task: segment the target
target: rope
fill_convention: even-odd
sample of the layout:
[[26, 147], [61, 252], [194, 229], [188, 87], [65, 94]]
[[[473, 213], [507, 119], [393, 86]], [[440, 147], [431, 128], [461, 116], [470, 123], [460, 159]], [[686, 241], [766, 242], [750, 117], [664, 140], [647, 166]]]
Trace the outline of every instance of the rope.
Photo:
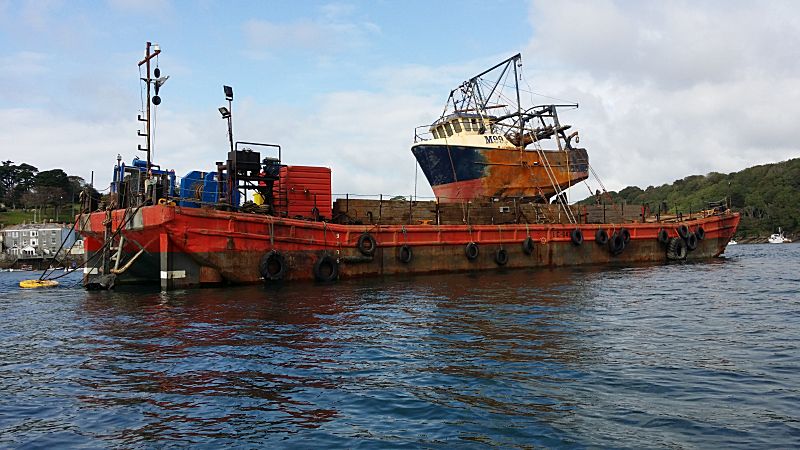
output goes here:
[[270, 220], [269, 224], [270, 242], [271, 250], [274, 250], [274, 220]]
[[[122, 220], [119, 226], [98, 250], [95, 254], [84, 263], [83, 267], [87, 266], [102, 254], [115, 238], [133, 218], [144, 205], [143, 203], [138, 205], [136, 209], [132, 214], [128, 215], [131, 209], [129, 206], [124, 211]], [[48, 279], [52, 280], [56, 280], [78, 270], [76, 267], [75, 269], [55, 277]]]
[[499, 224], [498, 227], [498, 231], [500, 243], [500, 248], [502, 251], [503, 247], [502, 232], [502, 228]]
[[[71, 227], [68, 235], [73, 232], [77, 224], [82, 218], [85, 211], [83, 209], [76, 218]], [[57, 251], [55, 252], [51, 261], [51, 265], [54, 262], [58, 254], [63, 248], [64, 244], [67, 240], [62, 240], [61, 244]], [[44, 269], [43, 274], [39, 277], [39, 281], [42, 281], [47, 275], [47, 269]], [[74, 240], [67, 252], [71, 252], [74, 247], [77, 240]], [[88, 221], [90, 216], [87, 216], [86, 221], [81, 224], [81, 229], [83, 229]], [[88, 205], [91, 205], [92, 198], [90, 193]], [[55, 272], [54, 268], [51, 274]]]

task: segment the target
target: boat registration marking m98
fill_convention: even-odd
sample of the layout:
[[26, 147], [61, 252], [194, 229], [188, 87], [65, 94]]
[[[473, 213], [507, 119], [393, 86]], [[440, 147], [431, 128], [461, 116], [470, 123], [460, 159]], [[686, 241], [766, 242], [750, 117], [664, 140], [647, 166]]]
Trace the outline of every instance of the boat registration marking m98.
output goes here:
[[487, 145], [488, 144], [499, 143], [503, 143], [505, 138], [501, 135], [487, 135], [489, 136], [484, 136]]

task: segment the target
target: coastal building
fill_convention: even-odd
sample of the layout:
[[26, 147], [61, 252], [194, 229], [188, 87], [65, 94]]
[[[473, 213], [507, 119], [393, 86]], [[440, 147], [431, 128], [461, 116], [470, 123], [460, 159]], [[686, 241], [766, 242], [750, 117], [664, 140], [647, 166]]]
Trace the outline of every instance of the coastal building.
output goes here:
[[77, 240], [76, 233], [64, 224], [50, 223], [43, 223], [39, 224], [22, 224], [10, 226], [0, 230], [3, 253], [22, 259], [31, 258], [46, 258], [51, 257], [63, 246], [63, 250], [69, 250]]

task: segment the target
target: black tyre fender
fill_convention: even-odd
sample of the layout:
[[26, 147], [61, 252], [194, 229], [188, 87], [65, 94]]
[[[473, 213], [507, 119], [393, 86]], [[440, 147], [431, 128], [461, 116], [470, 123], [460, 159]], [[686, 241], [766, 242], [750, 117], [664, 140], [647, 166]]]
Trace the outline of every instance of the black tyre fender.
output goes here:
[[666, 255], [669, 260], [685, 260], [688, 251], [685, 240], [679, 237], [672, 237], [667, 246]]
[[695, 233], [695, 234], [698, 240], [703, 240], [705, 237], [705, 231], [703, 227], [699, 225]]
[[287, 269], [287, 264], [283, 255], [279, 251], [273, 250], [263, 255], [259, 263], [259, 273], [264, 280], [275, 281], [282, 280], [285, 276]]
[[473, 260], [477, 258], [479, 254], [479, 249], [478, 245], [474, 242], [470, 242], [466, 244], [465, 249], [465, 254], [468, 260]]
[[609, 237], [607, 231], [603, 229], [598, 229], [595, 234], [595, 242], [599, 245], [605, 245], [608, 243]]
[[663, 245], [667, 245], [669, 241], [669, 236], [667, 230], [666, 230], [662, 228], [662, 229], [659, 230], [657, 237], [658, 242]]
[[685, 241], [686, 241], [686, 246], [689, 251], [692, 251], [696, 249], [698, 244], [698, 239], [695, 233], [690, 233], [687, 237]]
[[407, 264], [411, 262], [413, 258], [413, 253], [412, 249], [409, 245], [405, 244], [398, 248], [397, 258], [401, 263]]
[[571, 231], [570, 236], [571, 240], [574, 245], [580, 246], [583, 242], [584, 239], [583, 234], [581, 230], [577, 228], [576, 228]]
[[316, 281], [321, 282], [328, 282], [335, 281], [338, 277], [338, 271], [339, 269], [337, 260], [333, 257], [331, 255], [325, 254], [316, 261], [313, 267], [313, 274]]
[[625, 228], [621, 228], [619, 232], [619, 233], [623, 240], [625, 245], [628, 246], [626, 245], [630, 242], [631, 236], [630, 231]]
[[687, 239], [689, 234], [689, 228], [684, 223], [677, 228], [677, 232], [679, 236], [683, 239]]
[[623, 236], [618, 233], [613, 233], [609, 239], [608, 244], [609, 250], [612, 255], [616, 256], [620, 254], [624, 251], [625, 246], [625, 242]]
[[509, 259], [508, 252], [503, 248], [498, 248], [495, 254], [495, 258], [494, 258], [497, 265], [502, 266], [506, 265], [508, 263]]
[[527, 255], [531, 255], [533, 253], [534, 249], [534, 240], [529, 236], [522, 241], [522, 248], [523, 252]]
[[377, 243], [374, 237], [370, 233], [366, 233], [366, 232], [359, 236], [357, 243], [357, 248], [359, 252], [366, 256], [373, 256], [375, 252], [377, 247]]

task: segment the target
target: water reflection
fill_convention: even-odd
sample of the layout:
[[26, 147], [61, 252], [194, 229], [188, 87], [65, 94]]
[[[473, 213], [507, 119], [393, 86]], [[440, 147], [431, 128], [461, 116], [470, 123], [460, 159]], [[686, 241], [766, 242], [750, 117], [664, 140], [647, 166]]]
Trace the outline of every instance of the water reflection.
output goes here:
[[566, 363], [581, 358], [582, 346], [569, 332], [571, 316], [591, 294], [589, 285], [575, 282], [576, 272], [562, 271], [515, 272], [498, 275], [461, 275], [356, 281], [329, 286], [253, 287], [198, 290], [172, 293], [140, 292], [93, 293], [84, 300], [81, 314], [88, 318], [93, 330], [85, 343], [93, 355], [79, 367], [88, 375], [79, 381], [91, 393], [80, 398], [89, 408], [136, 408], [141, 412], [137, 424], [112, 437], [128, 443], [148, 439], [154, 435], [188, 438], [182, 430], [196, 427], [179, 425], [202, 422], [204, 433], [233, 437], [232, 431], [268, 426], [275, 432], [318, 427], [337, 418], [354, 417], [353, 411], [385, 405], [389, 412], [427, 410], [426, 415], [446, 423], [459, 419], [448, 412], [454, 409], [481, 408], [496, 414], [536, 414], [570, 407], [570, 402], [556, 392], [525, 399], [508, 395], [532, 383], [553, 384], [570, 379]]
[[710, 447], [746, 442], [784, 447], [796, 436], [799, 360], [797, 273], [781, 270], [800, 257], [776, 265], [775, 250], [757, 247], [749, 258], [732, 252], [727, 260], [710, 263], [608, 269], [588, 268], [363, 280], [330, 285], [262, 286], [163, 293], [152, 291], [87, 292], [65, 289], [38, 293], [0, 292], [4, 345], [0, 349], [0, 447], [264, 446], [294, 444], [317, 447], [430, 447], [533, 446]]
[[225, 435], [222, 425], [238, 423], [246, 428], [267, 425], [290, 431], [295, 427], [314, 427], [337, 415], [334, 409], [321, 407], [309, 398], [310, 393], [337, 390], [336, 380], [325, 376], [318, 369], [335, 367], [339, 351], [335, 340], [330, 339], [330, 326], [345, 327], [348, 316], [332, 291], [326, 288], [295, 290], [289, 298], [279, 292], [254, 288], [200, 290], [167, 294], [99, 293], [86, 299], [83, 313], [91, 318], [93, 339], [86, 341], [94, 356], [80, 367], [92, 375], [81, 382], [92, 391], [81, 399], [89, 405], [104, 408], [137, 405], [142, 409], [144, 424], [135, 431], [127, 430], [125, 440], [147, 439], [155, 427], [173, 427], [158, 431], [176, 437], [182, 437], [180, 423], [203, 421], [205, 430], [216, 435]]

